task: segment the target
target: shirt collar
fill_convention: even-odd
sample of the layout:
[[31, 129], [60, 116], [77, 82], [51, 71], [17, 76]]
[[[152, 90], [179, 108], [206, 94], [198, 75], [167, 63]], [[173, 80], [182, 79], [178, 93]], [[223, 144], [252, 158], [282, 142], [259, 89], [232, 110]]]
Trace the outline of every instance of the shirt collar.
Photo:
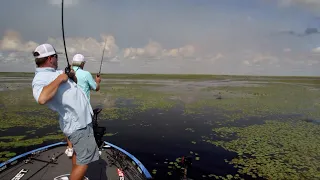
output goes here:
[[77, 66], [72, 66], [72, 67], [74, 71], [81, 70], [81, 68]]
[[57, 70], [51, 67], [39, 67], [41, 68], [36, 68], [36, 69], [35, 73], [42, 72], [54, 72]]

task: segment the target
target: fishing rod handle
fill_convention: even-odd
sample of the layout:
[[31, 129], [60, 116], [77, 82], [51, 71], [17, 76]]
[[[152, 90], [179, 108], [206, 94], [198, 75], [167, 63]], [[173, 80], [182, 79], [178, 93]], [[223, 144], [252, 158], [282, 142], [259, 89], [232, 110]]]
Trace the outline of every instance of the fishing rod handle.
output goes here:
[[66, 73], [68, 77], [75, 82], [76, 82], [74, 79], [75, 74], [74, 76], [71, 76], [71, 70], [70, 66], [67, 66], [65, 69], [65, 75]]
[[71, 70], [70, 66], [67, 66], [65, 69], [65, 74], [67, 74], [70, 79], [70, 74]]

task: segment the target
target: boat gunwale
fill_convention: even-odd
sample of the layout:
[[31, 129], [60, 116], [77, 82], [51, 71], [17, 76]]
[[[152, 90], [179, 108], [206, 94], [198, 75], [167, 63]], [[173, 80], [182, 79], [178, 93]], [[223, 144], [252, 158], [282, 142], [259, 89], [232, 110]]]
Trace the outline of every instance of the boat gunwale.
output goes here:
[[[4, 166], [9, 164], [10, 163], [14, 162], [14, 161], [24, 157], [26, 157], [26, 156], [38, 151], [47, 150], [49, 148], [67, 144], [67, 142], [60, 142], [52, 144], [46, 146], [35, 149], [24, 153], [16, 156], [0, 164], [0, 169], [2, 169]], [[1, 172], [3, 170], [0, 171]]]
[[104, 143], [120, 151], [125, 154], [131, 159], [135, 162], [142, 171], [144, 175], [145, 175], [147, 179], [152, 179], [152, 177], [148, 170], [145, 167], [137, 158], [128, 152], [121, 148], [111, 143], [104, 141]]

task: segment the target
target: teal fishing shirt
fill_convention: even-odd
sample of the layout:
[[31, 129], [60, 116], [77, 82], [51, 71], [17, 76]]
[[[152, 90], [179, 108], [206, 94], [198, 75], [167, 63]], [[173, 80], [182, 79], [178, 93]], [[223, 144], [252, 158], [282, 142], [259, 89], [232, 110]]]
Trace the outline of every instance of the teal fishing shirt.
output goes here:
[[97, 86], [97, 85], [92, 76], [90, 72], [84, 70], [79, 67], [75, 66], [72, 67], [76, 74], [77, 79], [77, 83], [79, 87], [81, 87], [84, 92], [89, 100], [90, 102], [90, 90], [96, 90]]
[[[59, 116], [59, 124], [61, 129], [66, 136], [70, 136], [74, 132], [79, 129], [84, 128], [92, 122], [93, 110], [89, 101], [86, 95], [80, 87], [72, 80], [68, 79], [65, 83], [61, 83], [55, 95], [45, 104], [52, 110], [58, 112]], [[32, 82], [32, 87], [34, 99], [35, 99], [37, 103], [43, 88], [48, 85], [57, 78], [60, 74], [64, 73], [64, 71], [46, 67], [47, 68], [36, 68], [35, 76]]]

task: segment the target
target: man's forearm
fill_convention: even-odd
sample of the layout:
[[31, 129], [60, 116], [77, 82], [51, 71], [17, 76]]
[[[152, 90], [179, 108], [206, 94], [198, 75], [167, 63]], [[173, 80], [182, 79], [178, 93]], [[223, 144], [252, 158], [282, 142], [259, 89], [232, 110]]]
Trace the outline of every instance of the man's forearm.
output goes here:
[[59, 86], [62, 82], [63, 81], [59, 78], [56, 78], [55, 80], [48, 85], [44, 87], [39, 97], [38, 102], [40, 104], [44, 104], [52, 98], [56, 93], [59, 87]]

